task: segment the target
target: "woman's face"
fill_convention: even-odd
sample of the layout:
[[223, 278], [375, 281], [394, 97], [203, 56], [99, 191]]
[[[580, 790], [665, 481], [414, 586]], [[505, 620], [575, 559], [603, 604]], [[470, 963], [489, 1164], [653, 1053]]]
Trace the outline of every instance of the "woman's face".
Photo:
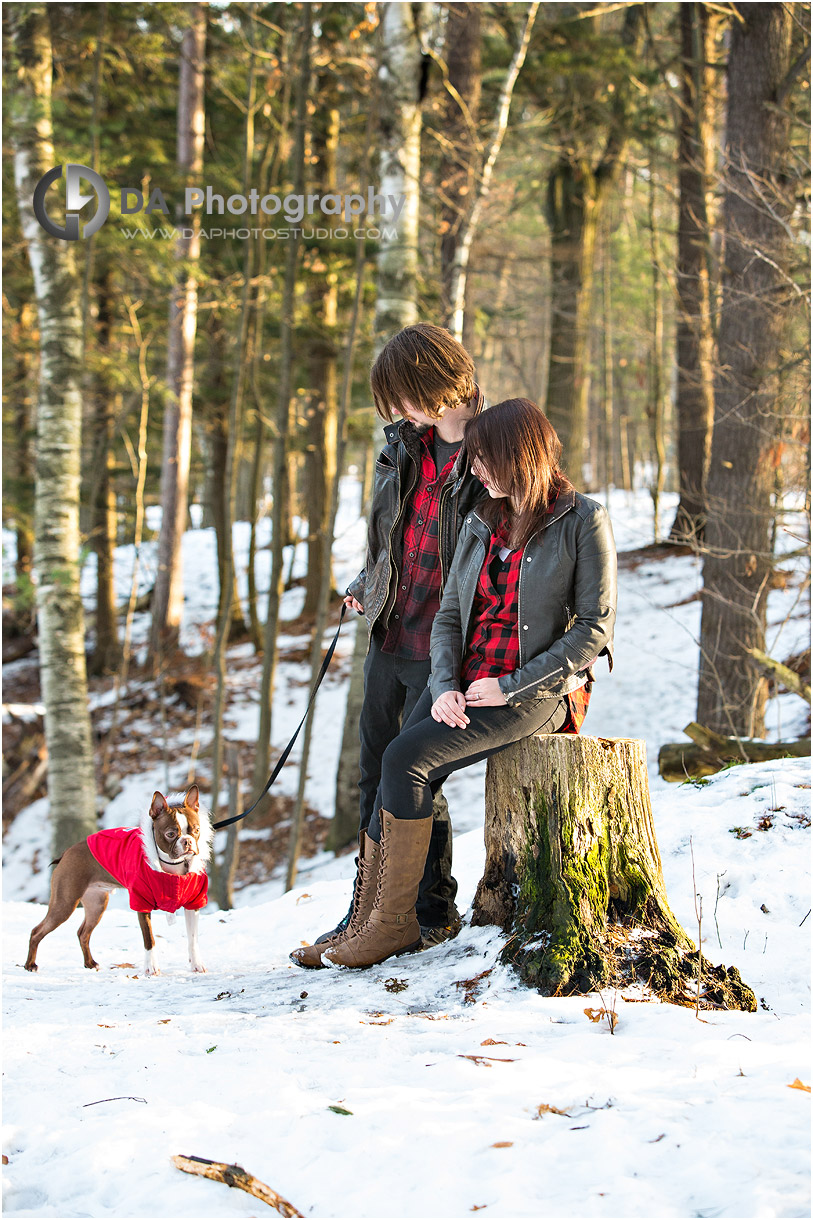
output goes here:
[[475, 458], [472, 463], [472, 472], [483, 484], [491, 498], [498, 499], [508, 497], [508, 493], [497, 486], [493, 481], [483, 463], [479, 458]]

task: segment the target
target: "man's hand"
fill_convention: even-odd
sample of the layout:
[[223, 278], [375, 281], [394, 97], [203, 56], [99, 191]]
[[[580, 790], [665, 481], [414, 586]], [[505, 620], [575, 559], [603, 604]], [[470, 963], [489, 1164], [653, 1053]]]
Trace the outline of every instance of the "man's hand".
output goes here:
[[499, 685], [498, 677], [488, 677], [479, 679], [471, 683], [465, 693], [465, 704], [478, 707], [485, 706], [504, 706], [508, 700]]
[[351, 595], [346, 595], [343, 600], [345, 605], [349, 608], [354, 610], [360, 614], [364, 614], [363, 606], [356, 598]]
[[465, 714], [465, 699], [462, 693], [457, 691], [448, 691], [439, 696], [432, 706], [431, 715], [436, 721], [444, 723], [452, 727], [458, 727], [465, 728], [469, 723], [469, 719]]

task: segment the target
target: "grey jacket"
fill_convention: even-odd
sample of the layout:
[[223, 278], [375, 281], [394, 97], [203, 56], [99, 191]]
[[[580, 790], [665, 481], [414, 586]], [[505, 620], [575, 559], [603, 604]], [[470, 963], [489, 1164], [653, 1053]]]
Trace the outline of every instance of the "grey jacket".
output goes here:
[[[523, 549], [518, 600], [519, 668], [498, 680], [510, 706], [568, 693], [583, 683], [583, 674], [599, 655], [607, 655], [612, 670], [612, 642], [616, 608], [617, 574], [616, 552], [609, 516], [602, 505], [572, 490], [559, 495], [550, 517]], [[432, 632], [430, 689], [434, 700], [444, 692], [461, 690], [462, 660], [473, 629], [472, 608], [477, 584], [491, 536], [491, 529], [473, 510], [466, 518]]]
[[[380, 619], [385, 623], [394, 603], [403, 558], [402, 547], [405, 511], [418, 480], [421, 459], [420, 434], [411, 422], [405, 421], [385, 427], [387, 443], [376, 461], [371, 509], [368, 522], [366, 566], [346, 590], [362, 604], [369, 629]], [[441, 575], [441, 589], [447, 579], [463, 522], [475, 503], [482, 499], [484, 489], [479, 480], [471, 473], [464, 442], [440, 494], [438, 517], [438, 545]], [[481, 391], [476, 387], [476, 415], [488, 405]]]

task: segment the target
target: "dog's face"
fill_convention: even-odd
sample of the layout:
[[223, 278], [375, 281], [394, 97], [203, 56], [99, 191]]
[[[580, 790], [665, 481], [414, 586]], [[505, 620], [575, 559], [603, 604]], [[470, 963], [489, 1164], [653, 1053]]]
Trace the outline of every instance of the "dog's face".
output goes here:
[[169, 805], [163, 795], [156, 791], [153, 796], [150, 812], [157, 847], [173, 862], [189, 864], [200, 851], [199, 791], [196, 784], [188, 790], [181, 805]]

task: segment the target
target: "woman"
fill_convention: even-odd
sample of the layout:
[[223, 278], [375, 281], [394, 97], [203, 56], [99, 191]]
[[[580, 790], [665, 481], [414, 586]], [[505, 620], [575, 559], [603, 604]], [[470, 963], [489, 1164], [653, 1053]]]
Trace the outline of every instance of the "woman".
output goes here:
[[608, 515], [601, 505], [576, 492], [558, 465], [562, 447], [554, 430], [539, 408], [527, 399], [509, 399], [476, 416], [466, 425], [465, 442], [474, 470], [489, 494], [467, 517], [431, 635], [431, 679], [405, 727], [383, 754], [381, 782], [367, 836], [379, 844], [377, 875], [367, 874], [358, 888], [352, 916], [345, 934], [322, 953], [326, 962], [357, 967], [370, 965], [418, 946], [421, 934], [413, 909], [431, 832], [433, 792], [450, 773], [480, 760], [531, 734], [577, 730], [585, 704], [583, 690], [592, 680], [591, 664], [603, 653], [611, 660], [616, 596], [616, 553]]

